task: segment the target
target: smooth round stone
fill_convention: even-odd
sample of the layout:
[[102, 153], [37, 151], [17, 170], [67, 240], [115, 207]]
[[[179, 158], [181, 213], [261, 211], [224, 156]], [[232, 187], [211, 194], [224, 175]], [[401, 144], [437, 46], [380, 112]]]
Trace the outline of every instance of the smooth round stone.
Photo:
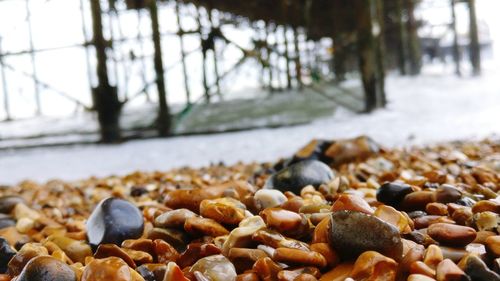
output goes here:
[[358, 257], [362, 253], [366, 251], [375, 251], [398, 261], [402, 258], [403, 248], [403, 244], [398, 229], [391, 225], [381, 220], [376, 217], [359, 212], [353, 211], [338, 211], [332, 213], [331, 217], [328, 241], [333, 248], [343, 257], [349, 259]]
[[500, 275], [489, 269], [487, 265], [477, 256], [473, 254], [469, 254], [460, 261], [459, 265], [466, 274], [474, 281], [500, 281]]
[[445, 223], [436, 223], [430, 225], [427, 230], [427, 233], [430, 237], [443, 244], [451, 245], [456, 246], [464, 246], [472, 242], [476, 237], [476, 232], [473, 228], [464, 226]]
[[377, 191], [376, 197], [378, 201], [390, 206], [396, 207], [399, 205], [406, 195], [412, 192], [412, 189], [410, 185], [404, 183], [394, 182], [385, 182]]
[[308, 185], [311, 185], [317, 187], [322, 184], [327, 183], [333, 180], [334, 175], [330, 167], [320, 161], [314, 160], [304, 160], [306, 161], [299, 162], [288, 167], [271, 176], [266, 182], [264, 188], [268, 188], [280, 190], [281, 192], [290, 191], [299, 194], [302, 188]]
[[87, 235], [90, 244], [95, 247], [101, 244], [115, 244], [120, 245], [124, 240], [131, 239], [137, 239], [142, 235], [144, 227], [143, 217], [141, 212], [136, 206], [129, 202], [118, 198], [107, 198], [100, 202], [96, 207], [90, 216], [87, 222]]
[[462, 192], [457, 188], [451, 185], [447, 184], [443, 184], [436, 189], [436, 201], [442, 203], [450, 203], [455, 202], [460, 199], [462, 198]]
[[262, 189], [257, 191], [254, 195], [255, 204], [259, 209], [263, 209], [273, 207], [277, 207], [281, 205], [287, 201], [288, 200], [286, 196], [280, 191], [279, 190], [267, 189]]
[[4, 238], [0, 237], [0, 274], [6, 273], [6, 272], [8, 268], [8, 264], [9, 262], [16, 253], [10, 246], [8, 242]]
[[88, 264], [85, 268], [81, 277], [81, 281], [99, 281], [103, 280], [126, 281], [132, 281], [131, 271], [126, 263], [122, 259], [115, 257], [110, 257], [103, 259], [95, 259]]
[[52, 257], [48, 256], [40, 256], [30, 260], [16, 280], [19, 281], [76, 281], [77, 277], [74, 271], [66, 264]]
[[190, 272], [194, 273], [194, 272], [198, 271], [210, 280], [213, 281], [234, 281], [237, 275], [236, 270], [234, 266], [227, 258], [222, 255], [214, 255], [203, 258], [199, 260], [190, 268]]
[[16, 196], [2, 196], [4, 197], [0, 197], [0, 213], [7, 214], [11, 213], [15, 206], [19, 203], [25, 203], [25, 201], [23, 198]]

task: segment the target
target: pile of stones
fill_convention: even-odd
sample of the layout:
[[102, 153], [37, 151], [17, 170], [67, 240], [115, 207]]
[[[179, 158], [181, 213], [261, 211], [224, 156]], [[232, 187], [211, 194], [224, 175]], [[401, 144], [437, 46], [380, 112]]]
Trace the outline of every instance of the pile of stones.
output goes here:
[[226, 165], [221, 164], [199, 169], [182, 168], [166, 172], [134, 173], [122, 177], [92, 178], [72, 183], [54, 180], [42, 185], [27, 180], [16, 185], [0, 187], [0, 281], [93, 281], [102, 280], [135, 281], [349, 281], [390, 280], [405, 281], [500, 280], [500, 197], [500, 142], [488, 140], [477, 142], [456, 142], [424, 147], [385, 149], [366, 136], [353, 139], [337, 141], [314, 140], [290, 158], [275, 163]]

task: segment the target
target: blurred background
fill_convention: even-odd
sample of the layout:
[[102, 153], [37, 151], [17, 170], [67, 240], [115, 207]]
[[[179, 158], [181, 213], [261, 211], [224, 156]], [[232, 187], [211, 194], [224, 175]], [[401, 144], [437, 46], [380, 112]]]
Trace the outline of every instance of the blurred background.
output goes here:
[[53, 178], [74, 179], [96, 175], [122, 174], [138, 170], [166, 169], [186, 165], [197, 167], [221, 162], [229, 164], [239, 161], [273, 161], [289, 155], [313, 138], [336, 139], [367, 135], [386, 146], [403, 146], [453, 140], [495, 137], [500, 133], [500, 42], [500, 2], [496, 0], [228, 0], [157, 1], [149, 0], [0, 0], [0, 183], [12, 183], [27, 178], [43, 181]]

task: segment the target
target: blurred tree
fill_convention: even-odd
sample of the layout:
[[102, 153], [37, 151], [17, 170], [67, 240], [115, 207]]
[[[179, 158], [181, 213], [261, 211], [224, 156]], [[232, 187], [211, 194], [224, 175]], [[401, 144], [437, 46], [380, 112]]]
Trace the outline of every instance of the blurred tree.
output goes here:
[[420, 73], [422, 64], [422, 58], [421, 45], [420, 40], [418, 34], [418, 26], [417, 22], [415, 18], [415, 7], [417, 3], [418, 5], [418, 0], [405, 0], [407, 15], [407, 35], [408, 52], [409, 72], [410, 75], [417, 75]]
[[479, 75], [481, 71], [480, 47], [478, 32], [477, 21], [476, 9], [475, 4], [475, 0], [466, 0], [468, 5], [469, 11], [469, 21], [470, 25], [469, 29], [470, 41], [470, 48], [469, 46], [471, 64], [473, 69], [473, 75]]

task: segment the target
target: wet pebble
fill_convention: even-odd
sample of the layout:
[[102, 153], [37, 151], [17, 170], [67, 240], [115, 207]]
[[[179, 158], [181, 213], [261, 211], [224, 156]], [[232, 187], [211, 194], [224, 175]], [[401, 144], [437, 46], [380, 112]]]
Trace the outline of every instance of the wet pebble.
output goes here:
[[375, 217], [360, 212], [350, 211], [339, 211], [332, 213], [329, 231], [329, 244], [337, 251], [340, 256], [347, 258], [354, 258], [366, 251], [373, 250], [398, 261], [402, 258], [403, 244], [398, 229], [391, 225]]
[[66, 264], [52, 257], [48, 256], [41, 256], [34, 258], [28, 262], [21, 273], [16, 280], [19, 281], [76, 281], [77, 277], [74, 271]]
[[378, 189], [376, 195], [377, 200], [387, 205], [395, 207], [399, 206], [404, 197], [408, 194], [412, 192], [411, 186], [407, 184], [398, 182], [388, 182], [381, 185]]
[[477, 256], [473, 254], [469, 254], [463, 258], [457, 265], [474, 281], [500, 281], [500, 275], [489, 269], [485, 263]]
[[476, 232], [473, 228], [464, 226], [456, 225], [445, 223], [436, 223], [430, 225], [427, 230], [427, 234], [437, 241], [443, 244], [457, 246], [464, 246], [472, 242], [476, 237]]
[[300, 194], [301, 189], [307, 185], [311, 185], [317, 187], [322, 184], [327, 183], [333, 179], [334, 175], [331, 169], [325, 164], [316, 160], [305, 160], [307, 161], [302, 161], [285, 168], [272, 176], [266, 181], [265, 188], [277, 189], [283, 192], [290, 191], [296, 194]]
[[237, 224], [242, 221], [245, 217], [246, 206], [238, 200], [227, 197], [222, 198], [212, 199], [206, 199], [201, 202], [200, 207], [200, 213], [203, 217], [213, 219], [219, 223], [233, 225]]
[[263, 219], [268, 227], [288, 236], [296, 238], [303, 236], [309, 232], [309, 223], [306, 217], [302, 214], [297, 213], [290, 211], [278, 208], [267, 208], [260, 214]]
[[221, 255], [215, 255], [206, 257], [199, 260], [188, 270], [192, 273], [198, 271], [211, 281], [231, 281], [235, 280], [237, 275], [236, 270], [233, 264], [225, 257]]
[[266, 208], [277, 207], [284, 203], [288, 200], [286, 196], [280, 191], [279, 190], [267, 189], [261, 189], [255, 193], [254, 198], [256, 207], [262, 210]]
[[9, 244], [4, 238], [0, 237], [0, 274], [6, 273], [6, 272], [8, 268], [8, 264], [12, 257], [14, 257], [16, 253], [10, 246]]
[[197, 216], [195, 213], [187, 209], [183, 208], [182, 208], [180, 209], [179, 209], [168, 211], [155, 218], [155, 219], [154, 223], [156, 227], [167, 228], [183, 228], [185, 221], [189, 218]]
[[351, 273], [351, 277], [355, 280], [395, 280], [396, 276], [397, 268], [397, 264], [394, 260], [374, 251], [366, 251], [359, 256], [355, 262], [354, 267]]
[[103, 280], [126, 281], [132, 281], [131, 271], [126, 263], [122, 259], [115, 257], [110, 257], [103, 259], [95, 259], [88, 264], [85, 268], [81, 277], [81, 281], [98, 281]]
[[89, 243], [95, 247], [102, 243], [110, 243], [119, 245], [125, 240], [138, 238], [142, 235], [144, 227], [143, 216], [139, 209], [130, 202], [116, 198], [107, 198], [100, 202], [94, 209], [87, 222], [87, 234]]

